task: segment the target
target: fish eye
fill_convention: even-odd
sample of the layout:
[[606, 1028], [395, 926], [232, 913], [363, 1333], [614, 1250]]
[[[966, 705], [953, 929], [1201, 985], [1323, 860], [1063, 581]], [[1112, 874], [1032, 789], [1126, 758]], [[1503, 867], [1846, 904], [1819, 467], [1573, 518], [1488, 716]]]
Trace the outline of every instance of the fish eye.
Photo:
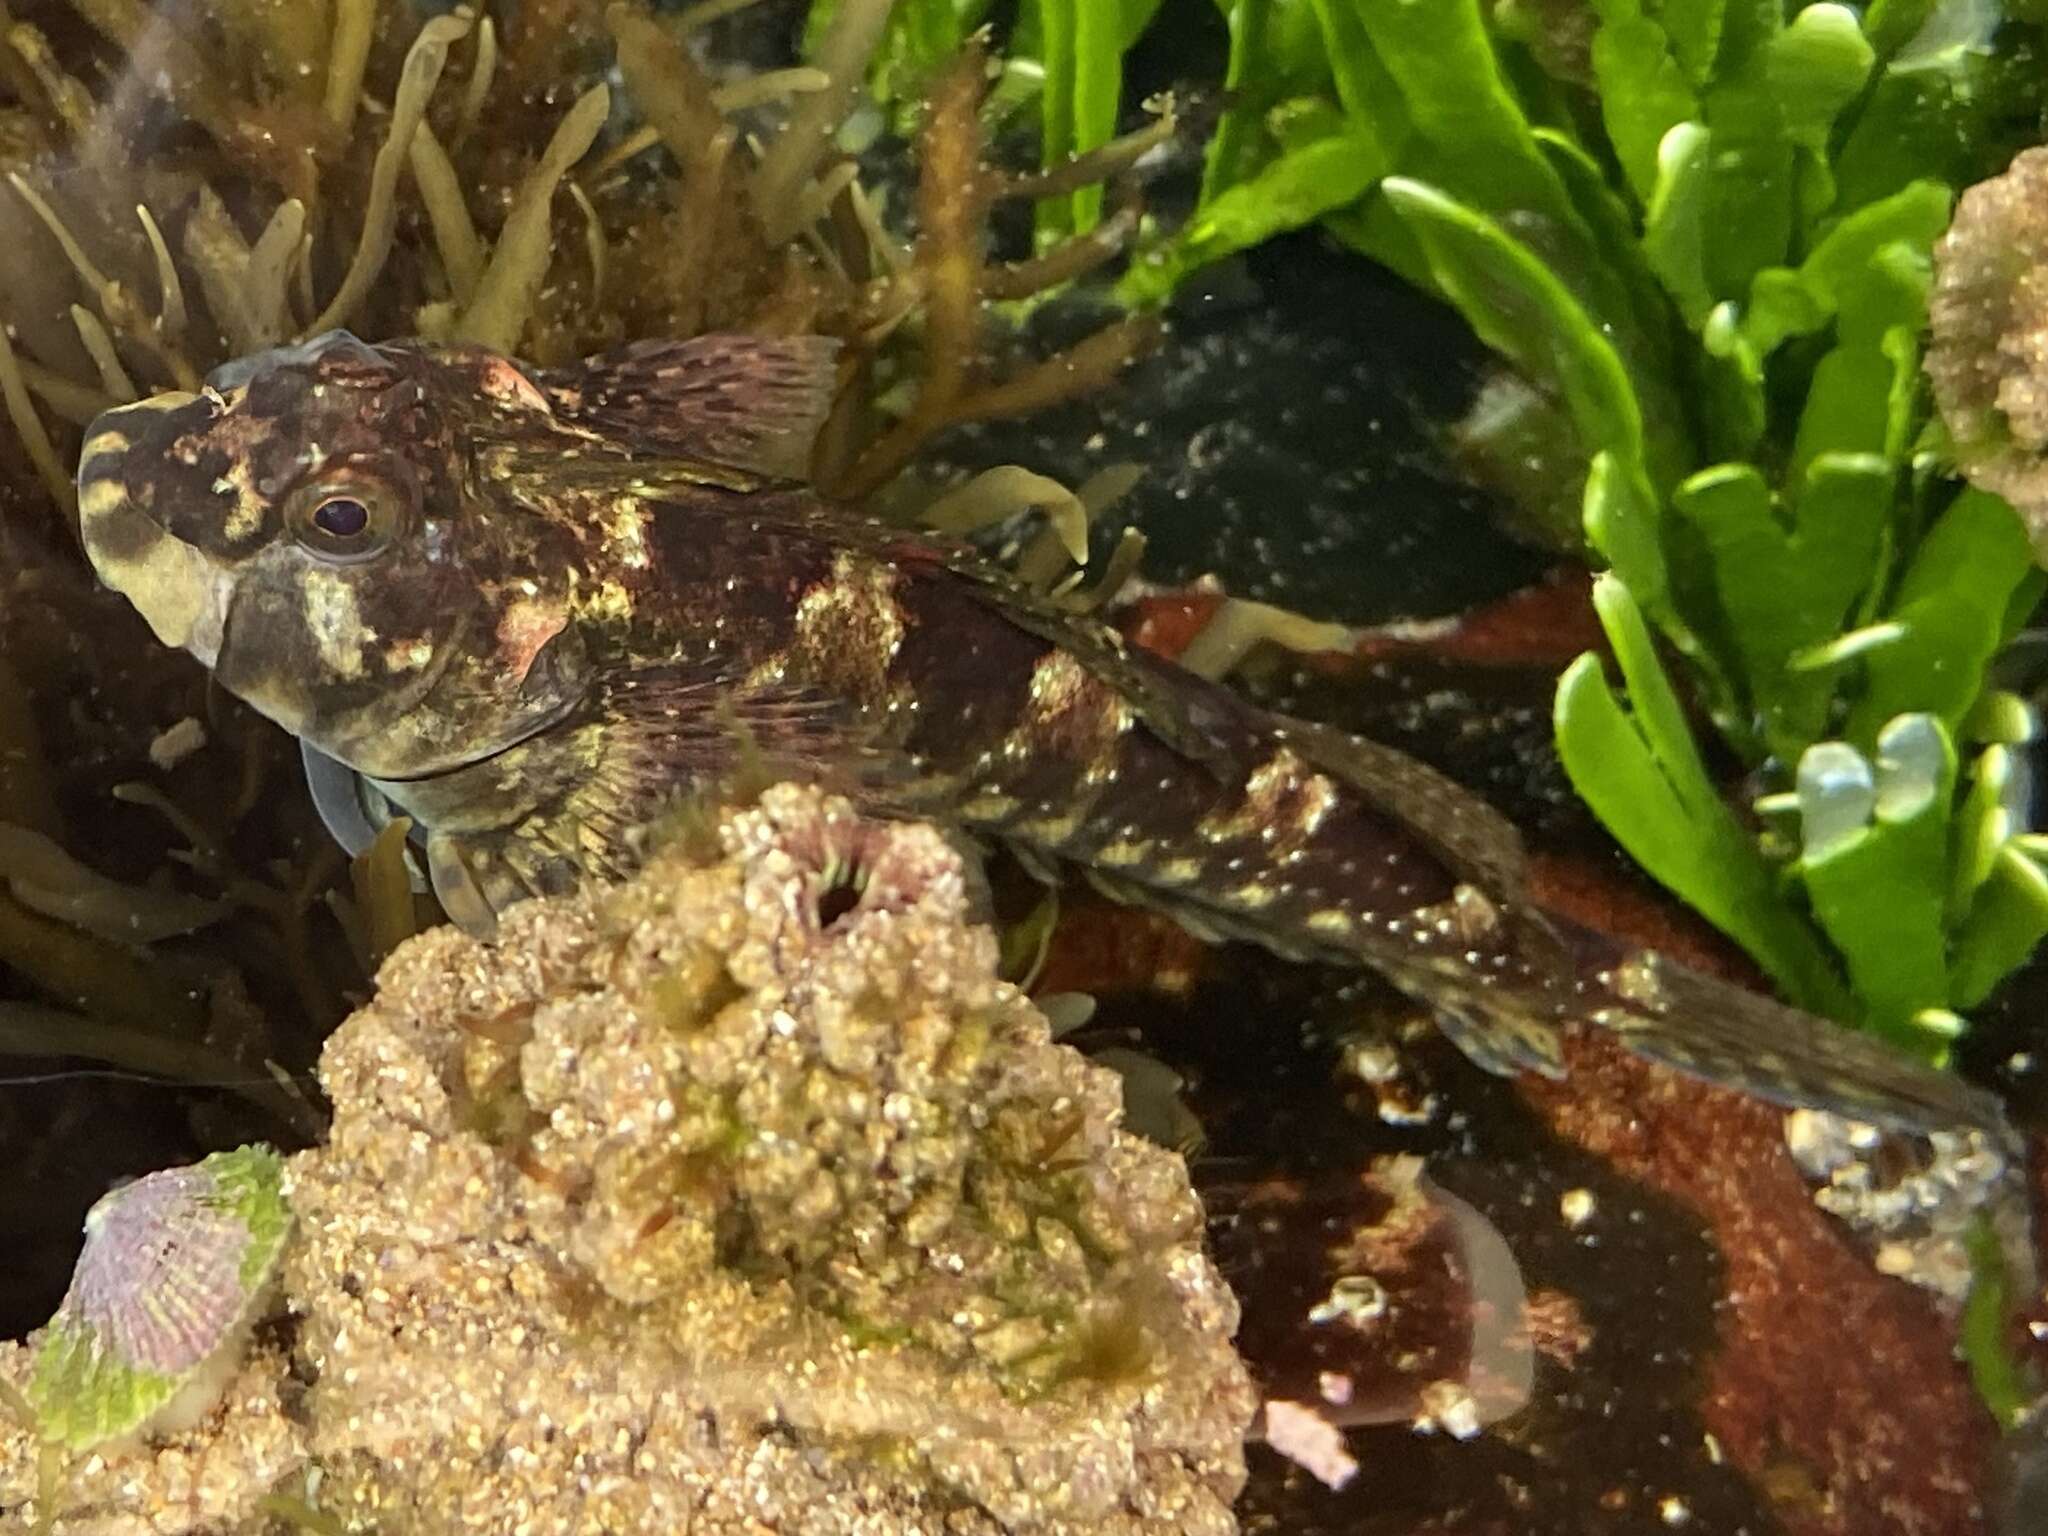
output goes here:
[[312, 517], [313, 525], [322, 533], [334, 538], [354, 538], [366, 530], [370, 520], [369, 510], [360, 499], [344, 495], [336, 495], [320, 503], [314, 510]]
[[296, 491], [286, 507], [287, 523], [298, 542], [317, 557], [328, 561], [351, 562], [369, 558], [384, 549], [399, 532], [404, 504], [395, 490], [356, 474], [343, 479], [325, 479]]

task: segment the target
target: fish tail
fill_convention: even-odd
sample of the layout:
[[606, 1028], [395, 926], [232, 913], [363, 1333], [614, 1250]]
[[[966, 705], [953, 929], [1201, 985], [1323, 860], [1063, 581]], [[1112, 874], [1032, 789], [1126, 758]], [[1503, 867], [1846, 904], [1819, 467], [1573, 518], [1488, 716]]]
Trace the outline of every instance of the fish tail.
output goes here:
[[1893, 1127], [1920, 1129], [1973, 1125], [2008, 1134], [1997, 1097], [1872, 1038], [1689, 969], [1652, 950], [1632, 949], [1549, 916], [1528, 900], [1523, 849], [1514, 827], [1462, 787], [1398, 752], [1313, 723], [1258, 714], [1240, 701], [1202, 697], [1217, 712], [1201, 727], [1214, 750], [1205, 757], [1143, 731], [1095, 731], [1095, 750], [1058, 786], [1046, 777], [1047, 753], [1019, 754], [1039, 782], [998, 795], [981, 827], [1040, 864], [1076, 865], [1111, 898], [1160, 908], [1203, 938], [1248, 940], [1287, 957], [1372, 969], [1426, 1005], [1465, 1053], [1490, 1070], [1563, 1075], [1562, 1031], [1582, 1024], [1605, 1028], [1643, 1058], [1775, 1101], [1823, 1108]]
[[1630, 949], [1605, 936], [1573, 928], [1567, 932], [1588, 1022], [1605, 1028], [1636, 1054], [1679, 1071], [1783, 1105], [1819, 1108], [1896, 1130], [1919, 1132], [1974, 1127], [2011, 1146], [2014, 1135], [1997, 1095], [1860, 1031], [1783, 1003], [1754, 990], [1693, 970], [1652, 949]]

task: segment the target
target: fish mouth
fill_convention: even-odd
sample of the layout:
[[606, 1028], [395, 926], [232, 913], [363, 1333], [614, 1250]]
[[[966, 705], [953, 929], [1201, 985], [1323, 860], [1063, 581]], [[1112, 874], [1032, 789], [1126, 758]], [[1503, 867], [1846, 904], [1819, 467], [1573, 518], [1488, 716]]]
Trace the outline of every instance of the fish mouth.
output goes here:
[[416, 773], [382, 775], [356, 769], [372, 786], [400, 788], [432, 784], [489, 764], [554, 729], [572, 714], [580, 700], [572, 696], [510, 736], [470, 756], [439, 763]]
[[197, 406], [208, 419], [217, 409], [208, 397], [172, 391], [102, 413], [88, 426], [76, 475], [81, 543], [103, 584], [129, 600], [165, 646], [188, 651], [211, 668], [219, 656], [233, 581], [232, 574], [198, 547], [177, 535], [132, 495], [123, 472], [138, 444], [149, 445], [164, 431], [167, 418]]
[[[333, 755], [304, 734], [297, 732], [305, 780], [313, 804], [331, 838], [353, 858], [365, 852], [392, 814], [414, 814], [406, 804], [410, 793], [429, 788], [483, 767], [545, 734], [570, 716], [580, 700], [570, 697], [511, 737], [469, 757], [441, 764], [416, 774], [382, 775], [369, 772]], [[424, 849], [426, 826], [416, 816], [411, 842]], [[380, 821], [370, 803], [372, 797], [384, 805], [386, 814]]]
[[128, 600], [164, 646], [189, 652], [209, 668], [215, 666], [222, 648], [234, 584], [233, 574], [158, 524], [125, 498], [101, 497], [96, 507], [81, 501], [81, 534], [89, 556], [102, 583]]

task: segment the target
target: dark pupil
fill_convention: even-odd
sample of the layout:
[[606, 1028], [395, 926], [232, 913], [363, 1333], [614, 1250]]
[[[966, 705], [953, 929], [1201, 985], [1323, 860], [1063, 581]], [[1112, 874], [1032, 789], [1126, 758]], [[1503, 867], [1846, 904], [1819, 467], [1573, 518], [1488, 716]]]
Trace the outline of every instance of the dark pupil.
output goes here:
[[369, 526], [370, 516], [368, 508], [359, 500], [348, 497], [334, 497], [320, 504], [314, 512], [312, 520], [315, 527], [325, 534], [340, 538], [350, 538], [360, 534]]

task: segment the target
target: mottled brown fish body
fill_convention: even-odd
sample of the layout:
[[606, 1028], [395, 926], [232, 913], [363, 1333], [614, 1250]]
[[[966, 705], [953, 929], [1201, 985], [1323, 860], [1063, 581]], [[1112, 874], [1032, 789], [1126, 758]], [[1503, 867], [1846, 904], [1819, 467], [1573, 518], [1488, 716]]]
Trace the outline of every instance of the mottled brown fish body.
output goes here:
[[[726, 697], [738, 720], [758, 722], [774, 697], [827, 701], [844, 716], [832, 739], [864, 750], [800, 765], [883, 812], [939, 818], [1011, 847], [1039, 868], [1076, 867], [1117, 898], [1159, 906], [1204, 936], [1243, 938], [1295, 958], [1372, 967], [1451, 1015], [1450, 1028], [1491, 1066], [1558, 1068], [1554, 1027], [1574, 989], [1566, 958], [1543, 922], [1513, 903], [1521, 856], [1513, 830], [1470, 796], [1420, 765], [1255, 708], [1227, 689], [1125, 645], [1112, 629], [1051, 607], [969, 552], [846, 521], [829, 536], [795, 503], [770, 516], [667, 511], [654, 547], [666, 590], [725, 594], [709, 606], [685, 600], [680, 631], [637, 638], [641, 650], [679, 656], [691, 643], [714, 643], [741, 686]], [[769, 724], [759, 734], [771, 757], [805, 745]], [[1377, 801], [1360, 777], [1398, 762], [1399, 777], [1379, 773]]]
[[[1823, 1104], [1891, 1124], [2000, 1123], [1996, 1102], [1964, 1083], [1827, 1022], [1543, 916], [1526, 903], [1522, 849], [1513, 828], [1462, 788], [1401, 755], [1317, 725], [1264, 712], [1229, 690], [1125, 645], [1111, 629], [1050, 607], [968, 553], [845, 521], [827, 537], [794, 501], [774, 517], [717, 519], [675, 552], [673, 573], [753, 570], [710, 631], [744, 639], [752, 685], [834, 702], [848, 712], [830, 740], [864, 749], [821, 756], [811, 765], [877, 810], [947, 820], [1011, 847], [1039, 867], [1074, 866], [1115, 897], [1160, 907], [1205, 937], [1245, 939], [1290, 957], [1371, 968], [1428, 1005], [1469, 1056], [1495, 1071], [1561, 1072], [1560, 1025], [1597, 1023], [1662, 1063], [1787, 1102]], [[668, 518], [678, 538], [695, 518]]]
[[378, 786], [424, 827], [435, 881], [452, 913], [481, 926], [503, 901], [625, 873], [665, 805], [746, 765], [826, 782], [880, 813], [936, 819], [1009, 845], [1034, 864], [1077, 866], [1117, 896], [1159, 905], [1208, 936], [1245, 938], [1287, 955], [1372, 968], [1429, 1005], [1467, 1052], [1492, 1069], [1560, 1070], [1559, 1024], [1601, 1022], [1645, 1055], [1762, 1093], [1902, 1124], [2004, 1123], [1991, 1097], [1849, 1031], [1549, 921], [1528, 904], [1516, 831], [1475, 797], [1397, 752], [1310, 723], [1273, 716], [1019, 585], [966, 549], [904, 534], [820, 501], [800, 484], [811, 441], [834, 392], [830, 343], [733, 337], [639, 344], [568, 369], [534, 370], [473, 348], [361, 344], [339, 332], [223, 369], [201, 391], [108, 414], [89, 431], [81, 471], [82, 532], [95, 563], [167, 639], [198, 654], [229, 689]]

